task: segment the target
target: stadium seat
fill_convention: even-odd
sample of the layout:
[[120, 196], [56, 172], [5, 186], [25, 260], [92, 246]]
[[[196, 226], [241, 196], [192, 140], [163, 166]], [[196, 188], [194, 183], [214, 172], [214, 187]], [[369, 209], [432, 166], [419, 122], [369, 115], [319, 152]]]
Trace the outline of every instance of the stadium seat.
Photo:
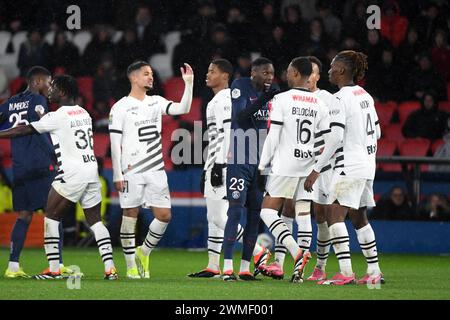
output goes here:
[[74, 36], [72, 41], [77, 48], [79, 49], [80, 55], [82, 55], [86, 47], [91, 40], [92, 39], [92, 35], [90, 32], [86, 31], [80, 31]]
[[160, 78], [163, 82], [172, 77], [173, 73], [172, 72], [171, 57], [167, 54], [154, 54], [150, 59], [150, 64], [152, 68], [156, 70]]
[[[427, 156], [428, 151], [430, 148], [430, 140], [421, 138], [412, 138], [408, 139], [405, 139], [399, 148], [400, 154], [402, 156], [419, 157], [423, 157]], [[421, 171], [428, 171], [428, 165], [421, 165]], [[408, 166], [411, 170], [412, 165]]]
[[405, 139], [402, 133], [402, 125], [400, 124], [391, 124], [387, 126], [382, 130], [382, 134], [383, 138], [391, 140], [396, 142], [399, 144], [405, 140]]
[[195, 98], [194, 96], [192, 103], [190, 111], [188, 114], [182, 115], [180, 116], [180, 120], [188, 121], [192, 122], [197, 121], [201, 121], [202, 119], [202, 99], [200, 98]]
[[86, 105], [84, 106], [88, 111], [92, 109], [93, 104], [94, 100], [93, 95], [93, 78], [91, 77], [78, 77], [77, 80], [79, 91], [80, 93], [84, 98], [86, 102]]
[[443, 102], [439, 102], [439, 109], [446, 112], [450, 114], [450, 101], [441, 101]]
[[2, 161], [1, 165], [2, 164], [5, 167], [10, 167], [11, 165], [11, 149], [10, 140], [0, 139], [0, 161]]
[[167, 34], [164, 38], [164, 42], [168, 53], [170, 56], [171, 58], [174, 49], [176, 45], [180, 42], [180, 38], [181, 32], [179, 31], [174, 31], [167, 33]]
[[25, 78], [21, 77], [18, 77], [11, 81], [9, 87], [11, 97], [12, 96], [18, 93], [23, 85], [25, 84]]
[[109, 134], [105, 133], [97, 133], [93, 135], [94, 147], [94, 153], [96, 157], [98, 157], [102, 158], [106, 157], [109, 152], [109, 148], [110, 144]]
[[20, 47], [22, 43], [26, 41], [27, 37], [27, 32], [25, 31], [20, 31], [13, 35], [12, 38], [14, 53], [17, 56], [19, 53]]
[[163, 84], [164, 94], [165, 98], [173, 101], [178, 102], [181, 100], [184, 90], [184, 82], [182, 78], [180, 77], [173, 77], [169, 79]]
[[420, 102], [416, 101], [408, 101], [400, 104], [398, 110], [400, 122], [402, 124], [405, 122], [410, 113], [411, 113], [419, 109], [420, 109]]
[[445, 141], [442, 139], [441, 139], [434, 141], [431, 145], [431, 151], [433, 155], [434, 155], [439, 148], [443, 145], [444, 145]]
[[9, 43], [11, 39], [11, 33], [7, 31], [0, 31], [0, 55], [2, 55], [6, 54], [6, 50]]
[[[388, 157], [393, 156], [397, 148], [397, 143], [394, 141], [387, 139], [383, 139], [383, 138], [377, 141], [377, 156], [382, 157]], [[390, 163], [378, 163], [377, 165], [378, 169], [385, 171], [401, 171], [401, 167], [400, 164]]]
[[393, 103], [389, 102], [387, 103], [375, 103], [375, 106], [379, 120], [382, 129], [384, 128], [391, 123], [392, 117], [397, 108], [397, 105], [394, 101]]

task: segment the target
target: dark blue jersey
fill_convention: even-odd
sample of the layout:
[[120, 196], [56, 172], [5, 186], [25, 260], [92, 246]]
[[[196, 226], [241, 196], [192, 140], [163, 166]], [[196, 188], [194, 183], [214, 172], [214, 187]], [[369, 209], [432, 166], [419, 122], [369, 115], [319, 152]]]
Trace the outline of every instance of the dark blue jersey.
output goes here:
[[[264, 92], [256, 90], [253, 86], [250, 78], [241, 78], [233, 81], [231, 86], [232, 112], [231, 125], [233, 142], [232, 140], [231, 159], [233, 164], [253, 164], [257, 166], [267, 132], [267, 124], [269, 117], [269, 112], [268, 103], [264, 105], [252, 114], [245, 118], [239, 117], [239, 114], [244, 110], [252, 106], [252, 103], [256, 101]], [[277, 84], [271, 86], [274, 87], [278, 88]]]
[[[11, 145], [14, 179], [23, 179], [37, 177], [44, 171], [48, 170], [52, 162], [54, 155], [54, 151], [48, 134], [35, 134], [27, 136], [11, 139]], [[32, 122], [40, 119], [37, 110], [41, 110], [46, 113], [48, 112], [47, 100], [44, 96], [26, 90], [12, 97], [0, 106], [0, 110], [5, 116], [5, 121], [0, 126], [1, 130], [22, 125], [27, 125]]]

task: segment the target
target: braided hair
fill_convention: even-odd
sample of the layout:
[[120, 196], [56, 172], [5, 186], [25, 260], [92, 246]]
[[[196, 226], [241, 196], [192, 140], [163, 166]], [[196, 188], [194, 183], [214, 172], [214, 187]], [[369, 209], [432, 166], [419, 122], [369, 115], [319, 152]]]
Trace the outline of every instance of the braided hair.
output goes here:
[[352, 50], [346, 50], [338, 53], [335, 59], [344, 63], [349, 69], [352, 75], [354, 80], [358, 81], [364, 78], [365, 72], [368, 68], [367, 55], [361, 52], [357, 52]]

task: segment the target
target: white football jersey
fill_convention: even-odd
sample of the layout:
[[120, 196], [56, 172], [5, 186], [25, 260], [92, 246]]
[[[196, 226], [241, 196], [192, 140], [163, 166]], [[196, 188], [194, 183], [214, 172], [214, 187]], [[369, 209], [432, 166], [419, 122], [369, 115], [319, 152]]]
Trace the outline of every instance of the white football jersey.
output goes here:
[[74, 106], [61, 106], [57, 111], [48, 113], [42, 117], [39, 121], [30, 123], [35, 129], [39, 133], [49, 132], [54, 146], [57, 159], [58, 171], [55, 180], [70, 183], [85, 183], [98, 182], [98, 168], [93, 149], [93, 139], [92, 120], [88, 112], [80, 106], [76, 105]]
[[292, 177], [301, 177], [306, 176], [312, 171], [315, 161], [315, 157], [314, 153], [318, 143], [324, 139], [321, 136], [329, 130], [329, 113], [327, 108], [317, 95], [307, 90], [295, 88], [288, 91], [276, 95], [272, 101], [272, 107], [270, 117], [271, 128], [275, 125], [281, 125], [281, 133], [279, 144], [276, 148], [272, 161], [271, 175], [287, 176]]
[[343, 86], [334, 96], [335, 100], [330, 107], [330, 127], [337, 126], [344, 128], [343, 151], [336, 159], [335, 170], [341, 174], [351, 177], [369, 179], [373, 180], [375, 176], [377, 140], [381, 135], [378, 118], [375, 108], [372, 96], [365, 91], [362, 87], [355, 85], [353, 86]]
[[114, 104], [110, 111], [109, 130], [111, 134], [121, 134], [121, 168], [113, 168], [114, 171], [121, 170], [123, 174], [128, 173], [143, 173], [147, 171], [154, 171], [163, 169], [164, 165], [162, 152], [161, 133], [162, 114], [168, 114], [169, 106], [173, 103], [160, 96], [148, 96], [142, 101], [127, 95]]
[[207, 123], [208, 141], [209, 141], [207, 158], [205, 162], [204, 170], [208, 170], [212, 168], [215, 162], [217, 156], [223, 146], [224, 140], [224, 121], [231, 121], [231, 100], [230, 89], [228, 88], [218, 92], [208, 104], [206, 110]]

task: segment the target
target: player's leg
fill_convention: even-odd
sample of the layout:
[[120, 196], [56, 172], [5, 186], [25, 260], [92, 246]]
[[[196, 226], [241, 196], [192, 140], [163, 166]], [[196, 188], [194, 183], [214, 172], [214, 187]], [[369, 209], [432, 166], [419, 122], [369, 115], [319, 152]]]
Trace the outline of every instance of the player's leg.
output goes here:
[[228, 201], [224, 199], [217, 200], [207, 196], [206, 199], [208, 230], [208, 264], [206, 268], [198, 272], [189, 274], [188, 277], [199, 278], [208, 278], [220, 276], [220, 254], [221, 254], [228, 207]]
[[144, 183], [138, 183], [140, 176], [130, 174], [126, 174], [124, 178], [125, 180], [125, 188], [123, 192], [119, 192], [119, 199], [122, 210], [122, 219], [120, 231], [120, 238], [127, 268], [127, 278], [134, 279], [139, 279], [140, 277], [135, 260], [136, 244], [135, 244], [137, 220], [140, 208], [143, 203], [144, 189]]
[[74, 202], [64, 197], [58, 192], [55, 190], [56, 185], [50, 189], [48, 196], [47, 206], [44, 221], [44, 245], [45, 251], [49, 265], [49, 269], [44, 271], [43, 273], [35, 276], [36, 279], [47, 279], [62, 278], [61, 276], [59, 260], [60, 260], [59, 254], [60, 238], [59, 227], [61, 223], [61, 220], [65, 213], [72, 207]]
[[295, 219], [298, 227], [297, 240], [300, 248], [304, 251], [309, 251], [312, 239], [312, 234], [311, 213], [310, 215], [311, 207], [311, 202], [309, 201], [299, 200], [295, 202]]
[[94, 234], [100, 255], [104, 265], [105, 274], [104, 279], [107, 280], [117, 280], [118, 276], [113, 259], [113, 252], [110, 234], [108, 230], [103, 223], [101, 219], [101, 184], [98, 182], [94, 183], [89, 183], [86, 187], [79, 201], [82, 208], [83, 208], [86, 220]]
[[171, 219], [171, 207], [170, 194], [165, 171], [161, 170], [162, 171], [149, 172], [145, 177], [146, 185], [144, 189], [144, 207], [151, 207], [154, 217], [154, 218], [150, 224], [149, 230], [142, 246], [138, 247], [136, 251], [136, 261], [141, 277], [148, 278], [150, 277], [149, 270], [149, 256], [152, 251], [157, 245], [164, 234]]
[[[271, 274], [276, 274], [281, 280], [284, 276], [283, 268], [284, 266], [284, 262], [287, 250], [280, 242], [276, 242], [275, 247], [275, 261], [267, 267], [271, 270]], [[291, 233], [293, 233], [293, 224], [295, 217], [295, 207], [293, 199], [285, 199], [282, 207], [281, 214], [280, 218], [286, 225]]]
[[315, 281], [326, 280], [326, 275], [325, 270], [330, 248], [331, 244], [327, 220], [327, 214], [330, 206], [317, 203], [313, 202], [314, 213], [317, 225], [317, 260], [316, 265], [311, 276], [306, 280]]
[[227, 219], [224, 231], [223, 254], [224, 254], [223, 277], [224, 281], [231, 281], [236, 280], [233, 270], [233, 260], [232, 258], [234, 245], [237, 240], [238, 232], [238, 228], [241, 217], [245, 214], [246, 210], [245, 206], [249, 187], [249, 181], [251, 174], [247, 165], [229, 165], [227, 168], [226, 186], [227, 190], [227, 198], [229, 201], [229, 207], [227, 213]]
[[379, 266], [378, 257], [378, 253], [376, 243], [375, 234], [367, 218], [367, 206], [373, 207], [375, 204], [373, 197], [372, 181], [367, 182], [362, 198], [360, 210], [349, 210], [349, 216], [356, 231], [359, 244], [365, 257], [367, 264], [367, 273], [362, 279], [358, 280], [358, 284], [365, 284], [370, 283], [374, 284], [378, 282], [384, 283], [384, 279]]

